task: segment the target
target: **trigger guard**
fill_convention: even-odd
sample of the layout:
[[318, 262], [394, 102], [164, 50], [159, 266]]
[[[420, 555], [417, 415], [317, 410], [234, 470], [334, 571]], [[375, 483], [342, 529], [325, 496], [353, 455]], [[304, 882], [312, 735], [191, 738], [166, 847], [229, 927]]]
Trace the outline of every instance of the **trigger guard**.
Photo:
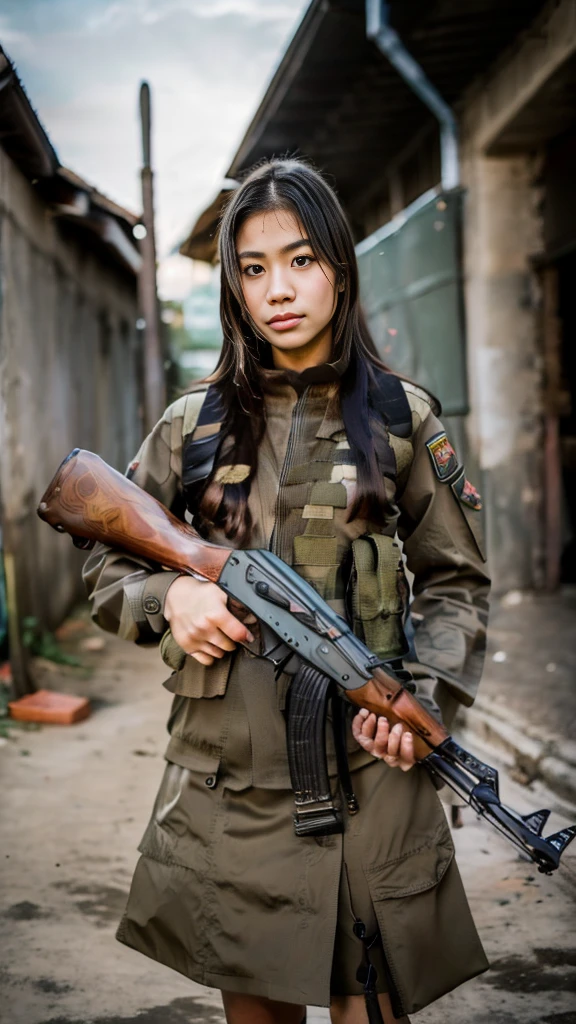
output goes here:
[[259, 657], [264, 658], [270, 661], [277, 667], [281, 666], [281, 672], [294, 676], [300, 664], [300, 659], [293, 649], [283, 642], [278, 636], [266, 623], [260, 622], [261, 650]]

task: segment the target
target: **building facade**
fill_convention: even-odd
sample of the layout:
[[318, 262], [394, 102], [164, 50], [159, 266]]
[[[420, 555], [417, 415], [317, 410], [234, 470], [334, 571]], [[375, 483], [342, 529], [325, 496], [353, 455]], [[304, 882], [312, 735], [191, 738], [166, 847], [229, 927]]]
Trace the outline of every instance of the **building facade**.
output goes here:
[[122, 471], [140, 443], [142, 394], [139, 343], [137, 335], [137, 275], [141, 261], [131, 231], [138, 218], [106, 198], [60, 164], [7, 57], [0, 51], [0, 360], [0, 502], [1, 544], [7, 592], [9, 652], [17, 693], [27, 690], [26, 652], [21, 645], [21, 622], [32, 616], [45, 628], [55, 628], [82, 591], [80, 569], [83, 558], [68, 539], [48, 529], [35, 515], [39, 499], [63, 458], [76, 446], [93, 450]]

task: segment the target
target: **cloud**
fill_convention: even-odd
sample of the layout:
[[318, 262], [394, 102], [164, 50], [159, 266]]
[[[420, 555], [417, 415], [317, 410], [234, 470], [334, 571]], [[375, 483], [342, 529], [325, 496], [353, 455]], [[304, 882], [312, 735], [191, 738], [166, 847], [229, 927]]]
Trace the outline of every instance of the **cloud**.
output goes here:
[[252, 23], [279, 22], [290, 26], [307, 4], [302, 0], [214, 0], [3, 0], [2, 7], [3, 19], [13, 25], [19, 25], [32, 34], [92, 32], [96, 33], [114, 31], [140, 23], [148, 25], [153, 25], [174, 15], [190, 16], [207, 20], [214, 20], [229, 16], [238, 16]]
[[153, 155], [157, 201], [159, 252], [165, 255], [185, 233], [198, 212], [215, 193], [268, 81], [307, 5], [305, 0], [68, 0], [3, 0], [0, 21], [0, 38], [16, 63], [27, 90], [61, 160], [113, 198], [133, 209], [140, 209], [139, 185], [140, 145], [138, 115], [138, 91], [142, 78], [151, 83], [153, 111]]
[[187, 15], [212, 20], [232, 15], [237, 15], [253, 22], [284, 22], [289, 25], [293, 20], [295, 9], [299, 5], [281, 0], [115, 0], [89, 17], [88, 27], [94, 30], [139, 20], [144, 24], [152, 25], [178, 14]]

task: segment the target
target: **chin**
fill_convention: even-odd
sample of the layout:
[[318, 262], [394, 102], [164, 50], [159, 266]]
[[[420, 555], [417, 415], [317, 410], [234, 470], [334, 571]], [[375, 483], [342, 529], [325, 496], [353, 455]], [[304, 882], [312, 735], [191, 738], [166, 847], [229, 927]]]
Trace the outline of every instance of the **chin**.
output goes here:
[[283, 350], [295, 350], [306, 347], [313, 341], [315, 336], [306, 338], [298, 337], [295, 333], [291, 337], [285, 335], [289, 332], [285, 334], [276, 335], [272, 338], [268, 339], [271, 346]]

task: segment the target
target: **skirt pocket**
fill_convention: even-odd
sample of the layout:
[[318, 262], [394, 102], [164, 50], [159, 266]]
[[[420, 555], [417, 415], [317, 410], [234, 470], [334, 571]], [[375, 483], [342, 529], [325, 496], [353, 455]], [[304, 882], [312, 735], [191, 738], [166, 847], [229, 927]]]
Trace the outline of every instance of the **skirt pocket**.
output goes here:
[[426, 842], [401, 857], [367, 869], [366, 873], [392, 981], [398, 998], [398, 1009], [405, 1013], [416, 1012], [465, 981], [487, 969], [488, 965], [473, 922], [454, 857], [454, 848], [447, 824], [443, 823]]
[[171, 762], [167, 764], [149, 822], [138, 848], [141, 854], [166, 865], [177, 865], [198, 870], [202, 866], [212, 826], [215, 808], [213, 791], [217, 777], [219, 758], [205, 758], [199, 773]]

